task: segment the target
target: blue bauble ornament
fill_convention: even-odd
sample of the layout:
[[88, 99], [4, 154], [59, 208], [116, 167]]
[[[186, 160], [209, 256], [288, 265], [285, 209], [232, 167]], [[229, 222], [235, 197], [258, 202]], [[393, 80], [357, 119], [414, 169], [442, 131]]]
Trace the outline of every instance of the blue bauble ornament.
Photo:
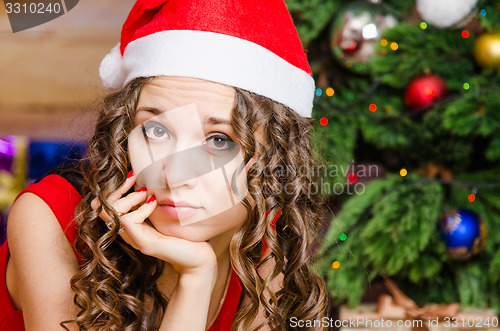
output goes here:
[[467, 259], [476, 254], [483, 248], [487, 240], [488, 229], [486, 225], [476, 213], [465, 209], [456, 209], [447, 213], [440, 223], [440, 227], [441, 235], [446, 245], [448, 254], [451, 258], [461, 260]]

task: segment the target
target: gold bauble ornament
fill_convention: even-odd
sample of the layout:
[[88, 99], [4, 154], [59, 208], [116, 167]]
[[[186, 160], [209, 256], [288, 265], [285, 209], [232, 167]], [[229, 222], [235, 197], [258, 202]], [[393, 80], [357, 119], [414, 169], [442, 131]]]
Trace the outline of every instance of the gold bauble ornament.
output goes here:
[[477, 62], [481, 67], [491, 69], [500, 69], [500, 32], [496, 32], [494, 33], [487, 33], [483, 34], [476, 39], [474, 47], [474, 55]]

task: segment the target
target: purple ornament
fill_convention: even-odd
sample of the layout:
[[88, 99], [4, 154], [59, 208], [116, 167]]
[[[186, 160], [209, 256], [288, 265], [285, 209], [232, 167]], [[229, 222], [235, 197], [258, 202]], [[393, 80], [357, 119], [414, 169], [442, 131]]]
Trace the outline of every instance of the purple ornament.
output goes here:
[[7, 136], [5, 137], [0, 137], [0, 169], [8, 172], [12, 172], [12, 166], [15, 154], [16, 153], [15, 142], [16, 139], [15, 136]]

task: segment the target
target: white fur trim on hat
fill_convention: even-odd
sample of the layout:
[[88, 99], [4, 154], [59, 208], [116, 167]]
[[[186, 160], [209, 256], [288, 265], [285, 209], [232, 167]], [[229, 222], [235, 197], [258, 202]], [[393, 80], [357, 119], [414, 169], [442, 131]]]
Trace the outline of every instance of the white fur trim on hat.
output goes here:
[[100, 72], [104, 85], [109, 88], [117, 88], [122, 87], [134, 78], [145, 76], [181, 76], [198, 78], [216, 82], [250, 91], [286, 105], [302, 116], [307, 117], [311, 116], [315, 87], [313, 78], [303, 70], [298, 68], [265, 48], [249, 41], [231, 36], [212, 32], [184, 30], [171, 30], [156, 33], [140, 38], [129, 43], [122, 58], [116, 58], [116, 49], [120, 55], [118, 46], [113, 48], [112, 52], [105, 57], [101, 63]]
[[103, 58], [99, 68], [99, 73], [104, 86], [108, 89], [118, 89], [124, 86], [125, 74], [122, 67], [122, 58], [120, 50], [120, 42]]

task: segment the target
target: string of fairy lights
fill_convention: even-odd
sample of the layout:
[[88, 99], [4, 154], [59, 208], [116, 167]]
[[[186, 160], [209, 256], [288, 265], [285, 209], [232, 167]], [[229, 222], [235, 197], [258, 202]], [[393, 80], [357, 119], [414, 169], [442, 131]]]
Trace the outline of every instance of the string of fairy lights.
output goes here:
[[[382, 105], [371, 102], [367, 102], [382, 82], [383, 75], [374, 80], [369, 88], [363, 95], [356, 97], [353, 92], [348, 92], [347, 99], [351, 101], [351, 104], [345, 107], [338, 105], [328, 105], [330, 111], [334, 110], [349, 116], [375, 118], [379, 120], [397, 120], [410, 117], [415, 116], [427, 111], [431, 108], [444, 104], [464, 96], [463, 93], [478, 95], [500, 92], [497, 88], [480, 88], [472, 89], [470, 83], [466, 81], [462, 83], [463, 92], [444, 96], [434, 99], [432, 104], [414, 109], [410, 112], [406, 112], [402, 114], [394, 114], [391, 105]], [[476, 200], [479, 189], [484, 188], [500, 187], [500, 182], [479, 182], [456, 179], [422, 178], [417, 180], [405, 181], [399, 187], [410, 185], [426, 185], [430, 184], [455, 185], [470, 188], [467, 199], [471, 204]], [[382, 47], [387, 51], [397, 52], [399, 48], [399, 43], [382, 38], [379, 42]], [[325, 96], [331, 98], [335, 96], [336, 92], [332, 85], [324, 89], [318, 88], [314, 91], [317, 98]], [[366, 112], [361, 113], [352, 111], [353, 105], [358, 105], [366, 102]], [[352, 184], [357, 182], [358, 176], [354, 171], [346, 175], [347, 182]], [[469, 38], [472, 34], [466, 29], [461, 29], [456, 31], [465, 39]], [[329, 121], [328, 116], [324, 116], [319, 119], [319, 124], [324, 127], [328, 125]], [[347, 239], [347, 234], [350, 230], [348, 229], [337, 238], [343, 243]], [[409, 172], [406, 168], [399, 169], [399, 175], [404, 178], [408, 176]], [[330, 265], [334, 269], [340, 269], [340, 261], [336, 260]], [[428, 24], [423, 21], [418, 26], [423, 30], [427, 30]], [[487, 16], [487, 10], [481, 9], [478, 13], [482, 16]], [[436, 91], [430, 89], [428, 92], [432, 98], [436, 95]], [[342, 63], [348, 68], [352, 66], [349, 60]], [[317, 103], [316, 107], [321, 114], [321, 107], [326, 107]], [[359, 220], [350, 226], [353, 228], [361, 221]], [[381, 114], [373, 114], [380, 111], [384, 112]], [[386, 194], [390, 193], [394, 190], [389, 190]], [[497, 206], [491, 206], [494, 210]], [[484, 198], [480, 201], [486, 202]]]

